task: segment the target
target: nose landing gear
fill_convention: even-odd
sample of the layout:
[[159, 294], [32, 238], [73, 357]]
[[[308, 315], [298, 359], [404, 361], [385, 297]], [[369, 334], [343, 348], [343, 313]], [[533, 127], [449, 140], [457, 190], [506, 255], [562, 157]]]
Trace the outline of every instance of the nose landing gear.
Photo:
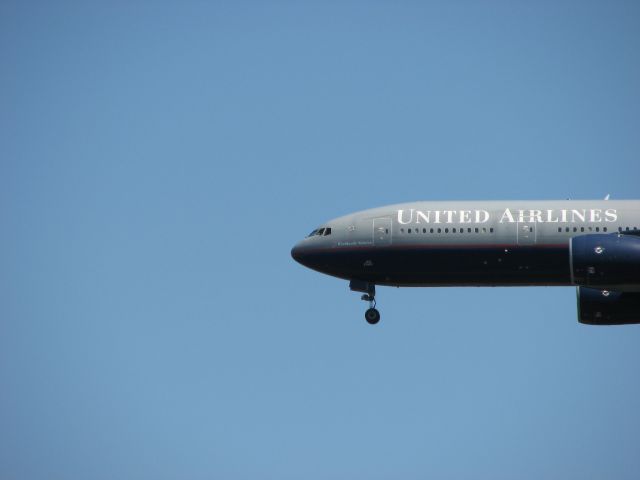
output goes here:
[[361, 300], [369, 302], [369, 307], [365, 313], [365, 320], [372, 325], [377, 324], [380, 320], [380, 312], [375, 308], [376, 304], [375, 295], [375, 284], [355, 280], [351, 280], [350, 285], [350, 290], [361, 292], [365, 293], [361, 296]]

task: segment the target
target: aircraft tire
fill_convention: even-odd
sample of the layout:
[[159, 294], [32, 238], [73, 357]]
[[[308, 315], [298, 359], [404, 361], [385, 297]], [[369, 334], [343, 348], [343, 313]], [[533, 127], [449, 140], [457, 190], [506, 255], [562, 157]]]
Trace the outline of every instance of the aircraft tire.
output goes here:
[[369, 308], [365, 313], [365, 319], [368, 323], [372, 325], [377, 324], [380, 320], [380, 314], [378, 310], [374, 308]]

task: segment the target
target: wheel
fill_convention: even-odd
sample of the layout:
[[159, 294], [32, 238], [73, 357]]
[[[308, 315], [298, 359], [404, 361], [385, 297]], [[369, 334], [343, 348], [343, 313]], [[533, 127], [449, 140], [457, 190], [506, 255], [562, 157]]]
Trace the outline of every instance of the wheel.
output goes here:
[[380, 314], [378, 310], [374, 308], [369, 308], [365, 313], [365, 318], [368, 323], [372, 325], [377, 324], [380, 320]]

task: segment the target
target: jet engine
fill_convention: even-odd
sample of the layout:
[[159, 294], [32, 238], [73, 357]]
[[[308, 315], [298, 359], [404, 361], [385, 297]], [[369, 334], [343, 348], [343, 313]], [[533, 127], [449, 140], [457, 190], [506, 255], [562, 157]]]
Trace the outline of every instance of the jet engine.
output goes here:
[[581, 286], [606, 288], [622, 291], [640, 291], [640, 236], [621, 234], [589, 234], [572, 237], [570, 247], [570, 266], [574, 284]]
[[577, 295], [578, 319], [580, 323], [594, 325], [611, 325], [634, 324], [640, 323], [640, 292], [625, 292], [613, 291], [582, 287], [577, 287]]

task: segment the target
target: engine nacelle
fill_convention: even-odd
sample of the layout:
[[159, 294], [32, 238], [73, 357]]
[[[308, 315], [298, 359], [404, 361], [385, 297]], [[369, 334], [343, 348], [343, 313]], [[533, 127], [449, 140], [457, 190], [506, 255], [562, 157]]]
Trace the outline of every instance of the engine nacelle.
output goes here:
[[594, 325], [611, 325], [634, 324], [640, 323], [640, 293], [634, 292], [626, 292], [612, 291], [581, 287], [577, 287], [578, 319], [580, 323]]
[[608, 288], [627, 291], [640, 291], [640, 237], [635, 235], [603, 234], [589, 234], [572, 237], [570, 245], [570, 266], [574, 285]]

